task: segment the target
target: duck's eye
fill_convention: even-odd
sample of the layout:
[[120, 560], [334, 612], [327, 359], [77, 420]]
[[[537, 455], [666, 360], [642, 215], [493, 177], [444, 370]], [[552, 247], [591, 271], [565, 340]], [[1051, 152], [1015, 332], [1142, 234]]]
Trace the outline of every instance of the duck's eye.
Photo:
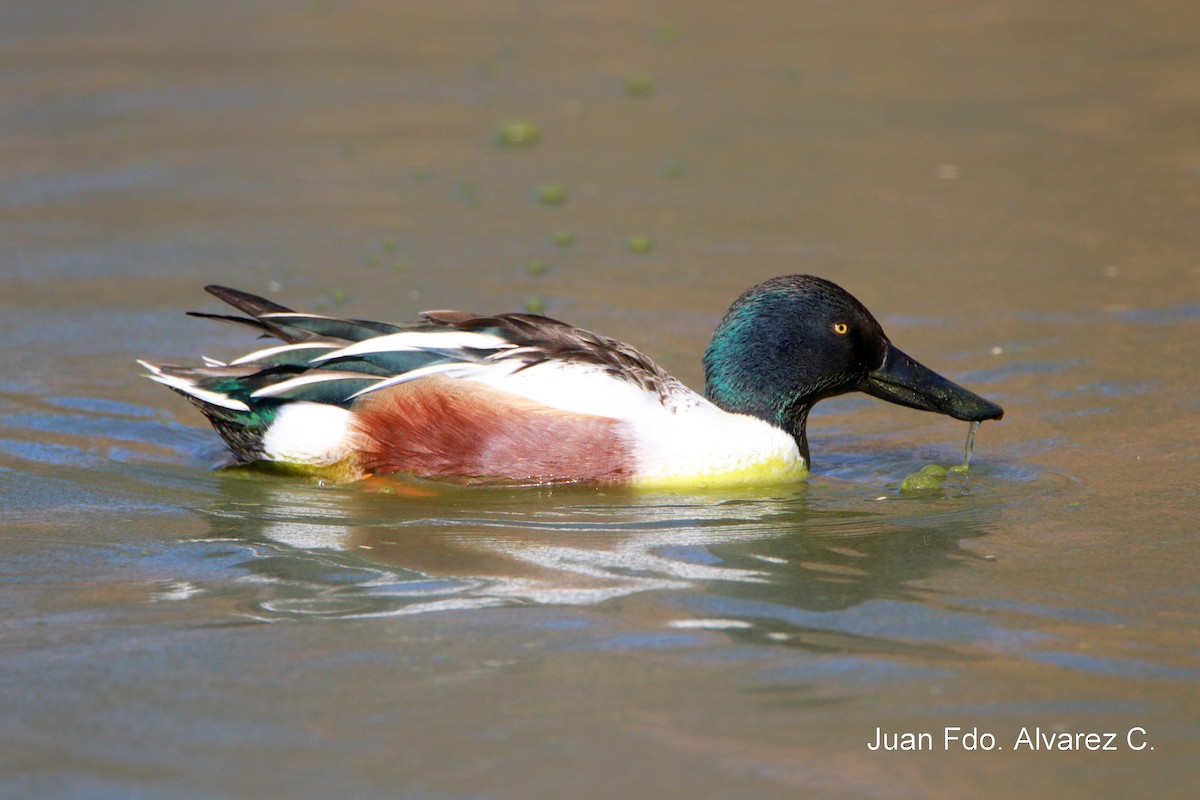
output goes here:
[[832, 325], [832, 330], [838, 335], [844, 335], [848, 333], [849, 328], [847, 324], [843, 322], [837, 322]]

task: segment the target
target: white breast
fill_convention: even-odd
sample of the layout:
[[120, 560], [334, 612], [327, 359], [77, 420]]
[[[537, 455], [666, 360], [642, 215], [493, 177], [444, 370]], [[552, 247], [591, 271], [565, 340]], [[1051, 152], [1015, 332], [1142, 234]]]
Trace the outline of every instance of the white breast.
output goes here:
[[631, 421], [637, 446], [638, 467], [636, 484], [649, 487], [688, 487], [725, 486], [795, 481], [807, 476], [807, 466], [793, 438], [782, 430], [754, 417], [725, 412], [697, 395], [698, 403], [690, 403], [676, 413], [664, 412], [650, 418]]

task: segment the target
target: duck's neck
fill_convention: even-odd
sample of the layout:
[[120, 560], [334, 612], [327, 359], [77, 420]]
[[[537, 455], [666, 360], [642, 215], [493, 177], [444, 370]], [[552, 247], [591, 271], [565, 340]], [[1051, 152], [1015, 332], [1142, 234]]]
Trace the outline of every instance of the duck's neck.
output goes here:
[[811, 466], [810, 453], [806, 432], [807, 419], [812, 407], [811, 403], [798, 404], [795, 410], [787, 413], [780, 427], [792, 436], [806, 465]]
[[807, 464], [809, 457], [806, 428], [809, 411], [817, 400], [831, 394], [841, 375], [823, 362], [821, 349], [803, 346], [824, 330], [811, 314], [798, 313], [790, 288], [786, 286], [769, 291], [751, 290], [735, 301], [718, 326], [704, 355], [705, 397], [725, 411], [755, 416], [792, 436]]
[[705, 397], [724, 411], [751, 416], [760, 419], [792, 436], [806, 464], [810, 462], [806, 432], [807, 418], [814, 402], [799, 393], [774, 390], [780, 385], [762, 375], [750, 376], [738, 369], [724, 369], [719, 360], [711, 358], [713, 352], [711, 346], [705, 360], [706, 370]]

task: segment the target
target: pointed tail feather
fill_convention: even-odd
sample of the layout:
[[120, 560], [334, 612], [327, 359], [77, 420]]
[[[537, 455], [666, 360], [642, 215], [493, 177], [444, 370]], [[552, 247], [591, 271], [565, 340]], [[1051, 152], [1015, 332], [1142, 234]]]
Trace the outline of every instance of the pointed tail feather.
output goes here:
[[238, 460], [246, 464], [263, 457], [263, 439], [276, 412], [276, 404], [252, 407], [243, 401], [215, 389], [202, 387], [190, 373], [200, 373], [204, 368], [181, 368], [156, 365], [141, 360], [137, 362], [148, 370], [147, 377], [181, 394], [201, 411], [228, 446]]
[[234, 411], [251, 411], [250, 406], [244, 402], [221, 392], [199, 386], [194, 379], [185, 375], [192, 370], [183, 370], [165, 366], [156, 365], [138, 359], [138, 363], [149, 371], [147, 377], [176, 391], [195, 401]]
[[254, 318], [258, 318], [265, 314], [278, 313], [292, 313], [291, 309], [256, 295], [227, 287], [213, 284], [205, 286], [205, 291]]
[[403, 330], [401, 326], [367, 320], [345, 319], [316, 314], [299, 313], [259, 296], [219, 285], [205, 286], [206, 291], [248, 315], [243, 317], [202, 312], [188, 312], [190, 316], [246, 325], [291, 344], [326, 339], [337, 339], [353, 342]]

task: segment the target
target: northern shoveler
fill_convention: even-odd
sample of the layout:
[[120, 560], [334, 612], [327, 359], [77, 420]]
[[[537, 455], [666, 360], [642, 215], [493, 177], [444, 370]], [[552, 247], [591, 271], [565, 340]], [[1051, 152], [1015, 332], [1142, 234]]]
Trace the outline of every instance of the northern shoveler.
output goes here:
[[521, 313], [484, 316], [458, 311], [427, 311], [418, 322], [400, 325], [295, 312], [263, 298], [224, 287], [208, 285], [207, 291], [245, 313], [246, 317], [191, 312], [195, 316], [237, 322], [284, 341], [226, 363], [206, 358], [204, 367], [160, 366], [142, 362], [152, 379], [184, 395], [203, 412], [240, 462], [270, 461], [351, 478], [390, 473], [473, 482], [555, 483], [586, 482], [648, 486], [732, 485], [797, 479], [806, 476], [809, 459], [805, 425], [811, 408], [821, 399], [853, 391], [968, 421], [1000, 419], [1002, 408], [936, 374], [895, 348], [868, 310], [845, 290], [819, 277], [795, 275], [775, 278], [752, 287], [731, 304], [704, 355], [705, 394], [697, 394], [630, 345], [542, 316]]

